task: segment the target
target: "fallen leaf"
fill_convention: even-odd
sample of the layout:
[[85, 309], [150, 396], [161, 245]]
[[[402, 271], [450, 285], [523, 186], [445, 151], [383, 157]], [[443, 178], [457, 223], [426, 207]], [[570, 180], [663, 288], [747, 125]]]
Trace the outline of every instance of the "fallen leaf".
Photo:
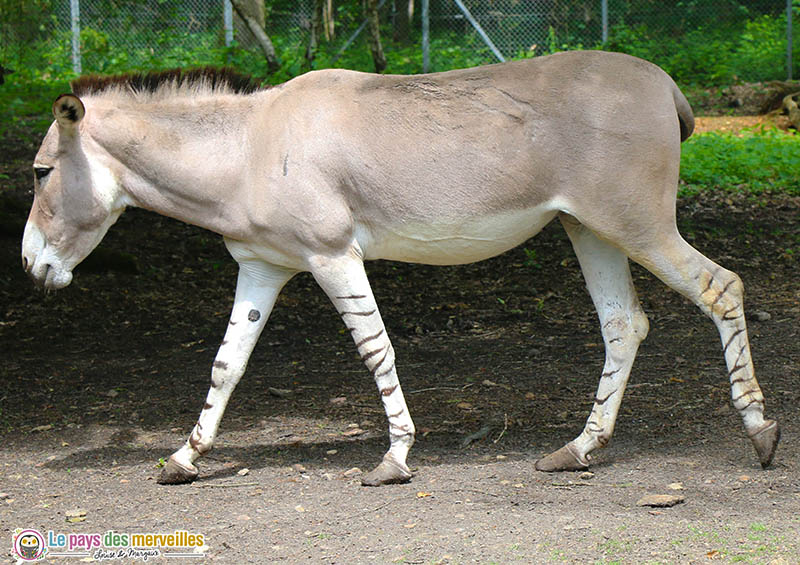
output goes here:
[[87, 515], [87, 511], [83, 509], [76, 509], [65, 512], [65, 517], [66, 521], [70, 523], [75, 523], [85, 521]]
[[250, 472], [248, 468], [241, 468], [237, 473], [238, 476], [246, 476]]
[[420, 491], [416, 494], [417, 498], [423, 498], [432, 496], [432, 493], [427, 492], [423, 491]]

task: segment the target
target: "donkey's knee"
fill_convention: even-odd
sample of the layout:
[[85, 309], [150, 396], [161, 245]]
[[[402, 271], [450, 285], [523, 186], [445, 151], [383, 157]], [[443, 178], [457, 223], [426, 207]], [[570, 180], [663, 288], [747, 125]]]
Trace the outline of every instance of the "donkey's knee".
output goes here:
[[649, 331], [649, 322], [647, 316], [638, 306], [629, 311], [620, 310], [605, 319], [602, 325], [602, 332], [607, 351], [612, 354], [624, 354], [632, 348], [636, 349], [646, 337]]

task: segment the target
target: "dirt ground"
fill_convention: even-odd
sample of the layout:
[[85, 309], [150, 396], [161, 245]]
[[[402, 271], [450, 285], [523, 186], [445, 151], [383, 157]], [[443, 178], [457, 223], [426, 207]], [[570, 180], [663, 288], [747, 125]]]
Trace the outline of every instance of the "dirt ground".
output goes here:
[[[763, 471], [731, 404], [719, 339], [714, 326], [696, 308], [635, 265], [632, 272], [652, 330], [640, 350], [611, 445], [597, 455], [591, 474], [535, 472], [534, 461], [573, 438], [583, 427], [602, 368], [603, 348], [596, 317], [567, 238], [557, 223], [509, 254], [474, 265], [446, 268], [375, 262], [367, 267], [397, 354], [399, 374], [420, 435], [409, 460], [416, 474], [410, 484], [376, 488], [360, 487], [360, 472], [377, 464], [388, 442], [378, 393], [334, 310], [308, 275], [297, 276], [286, 288], [227, 411], [216, 448], [200, 462], [200, 480], [185, 486], [158, 486], [159, 463], [184, 441], [205, 400], [212, 361], [232, 303], [235, 269], [219, 237], [136, 209], [126, 213], [64, 291], [47, 295], [35, 291], [20, 268], [19, 241], [29, 202], [30, 165], [42, 132], [0, 140], [0, 171], [8, 176], [0, 192], [0, 530], [3, 560], [11, 562], [12, 530], [31, 527], [45, 534], [170, 533], [180, 530], [203, 535], [205, 543], [187, 563], [705, 563], [709, 561], [782, 564], [800, 562], [800, 420], [798, 416], [800, 360], [800, 199], [781, 196], [745, 197], [701, 195], [679, 201], [680, 228], [687, 239], [707, 255], [742, 276], [746, 286], [751, 346], [770, 416], [782, 422], [783, 440], [771, 469]], [[645, 494], [679, 494], [685, 501], [669, 509], [637, 506]]]

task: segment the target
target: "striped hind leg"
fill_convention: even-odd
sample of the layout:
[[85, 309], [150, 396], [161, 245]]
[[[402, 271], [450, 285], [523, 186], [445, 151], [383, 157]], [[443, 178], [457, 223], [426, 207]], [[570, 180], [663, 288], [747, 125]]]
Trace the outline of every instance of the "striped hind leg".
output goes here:
[[348, 254], [344, 257], [328, 258], [318, 258], [313, 261], [312, 272], [316, 280], [332, 301], [350, 332], [360, 355], [376, 382], [389, 424], [390, 447], [379, 466], [362, 478], [362, 484], [366, 486], [378, 486], [383, 484], [407, 482], [413, 476], [406, 464], [407, 454], [414, 442], [415, 430], [396, 374], [394, 350], [387, 334], [361, 260]]
[[617, 248], [599, 239], [587, 228], [569, 216], [562, 215], [561, 220], [570, 238], [582, 269], [588, 290], [598, 313], [605, 345], [606, 359], [593, 406], [584, 429], [579, 436], [560, 449], [538, 461], [535, 468], [542, 471], [558, 471], [584, 469], [589, 465], [591, 451], [606, 446], [612, 435], [626, 385], [640, 342], [646, 337], [649, 325], [646, 317], [640, 306], [631, 278], [627, 256]]
[[655, 244], [631, 253], [632, 258], [647, 268], [668, 285], [694, 302], [716, 324], [720, 336], [729, 377], [733, 404], [743, 420], [744, 426], [756, 450], [762, 466], [766, 468], [771, 463], [780, 438], [780, 430], [776, 421], [764, 419], [765, 404], [763, 395], [755, 376], [749, 345], [743, 305], [743, 287], [741, 279], [735, 274], [717, 265], [692, 247], [675, 230], [660, 238]]
[[211, 385], [199, 418], [185, 444], [169, 458], [158, 479], [160, 484], [177, 484], [191, 482], [199, 473], [193, 461], [211, 450], [225, 409], [233, 391], [245, 371], [251, 353], [265, 325], [280, 291], [287, 281], [293, 276], [294, 272], [258, 261], [240, 263], [235, 299], [226, 333], [212, 366]]

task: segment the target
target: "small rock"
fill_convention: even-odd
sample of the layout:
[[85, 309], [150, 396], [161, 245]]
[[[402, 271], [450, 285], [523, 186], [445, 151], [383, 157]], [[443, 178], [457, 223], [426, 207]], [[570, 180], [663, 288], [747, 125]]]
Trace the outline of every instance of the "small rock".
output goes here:
[[280, 398], [285, 398], [291, 396], [293, 393], [293, 391], [289, 389], [281, 389], [272, 387], [268, 387], [268, 391], [270, 395]]
[[250, 471], [249, 470], [248, 468], [241, 468], [237, 473], [238, 476], [244, 476], [248, 475]]
[[659, 508], [671, 507], [684, 502], [685, 501], [684, 496], [672, 495], [651, 494], [653, 495], [646, 495], [639, 499], [636, 504], [639, 506], [660, 507]]
[[335, 397], [330, 399], [329, 403], [335, 406], [341, 406], [347, 404], [347, 398], [345, 397]]
[[742, 475], [738, 477], [738, 480], [742, 482], [746, 482], [750, 480], [750, 476], [746, 475]]
[[114, 389], [111, 389], [106, 392], [105, 393], [106, 396], [110, 398], [114, 398], [118, 396], [119, 394], [119, 392], [118, 391]]
[[297, 505], [295, 508], [296, 511], [300, 513], [302, 513], [306, 511], [304, 507], [301, 505]]
[[499, 461], [507, 459], [507, 456], [503, 455], [496, 455], [495, 459]]
[[668, 484], [667, 487], [672, 490], [683, 490], [684, 488], [682, 483], [680, 482], [675, 482]]
[[755, 319], [762, 322], [770, 320], [772, 316], [769, 312], [758, 310], [760, 311], [755, 311], [754, 314]]
[[297, 472], [300, 473], [308, 473], [307, 469], [303, 465], [298, 463], [299, 464], [296, 464], [292, 465], [292, 469]]
[[587, 480], [593, 478], [595, 474], [594, 473], [589, 471], [585, 471], [580, 474], [578, 478], [581, 480]]
[[74, 510], [70, 510], [65, 513], [65, 518], [67, 522], [71, 523], [75, 523], [85, 521], [87, 515], [87, 511], [83, 509], [76, 509]]
[[342, 433], [343, 436], [348, 437], [352, 437], [360, 435], [364, 433], [364, 430], [363, 430], [359, 428], [352, 428]]
[[353, 467], [343, 473], [343, 476], [349, 478], [363, 473], [361, 469], [357, 467]]
[[329, 455], [336, 455], [338, 452], [338, 450], [334, 449], [333, 449], [326, 451], [326, 454]]
[[471, 410], [472, 408], [472, 404], [468, 402], [458, 402], [460, 403], [456, 404], [457, 408], [465, 410]]

